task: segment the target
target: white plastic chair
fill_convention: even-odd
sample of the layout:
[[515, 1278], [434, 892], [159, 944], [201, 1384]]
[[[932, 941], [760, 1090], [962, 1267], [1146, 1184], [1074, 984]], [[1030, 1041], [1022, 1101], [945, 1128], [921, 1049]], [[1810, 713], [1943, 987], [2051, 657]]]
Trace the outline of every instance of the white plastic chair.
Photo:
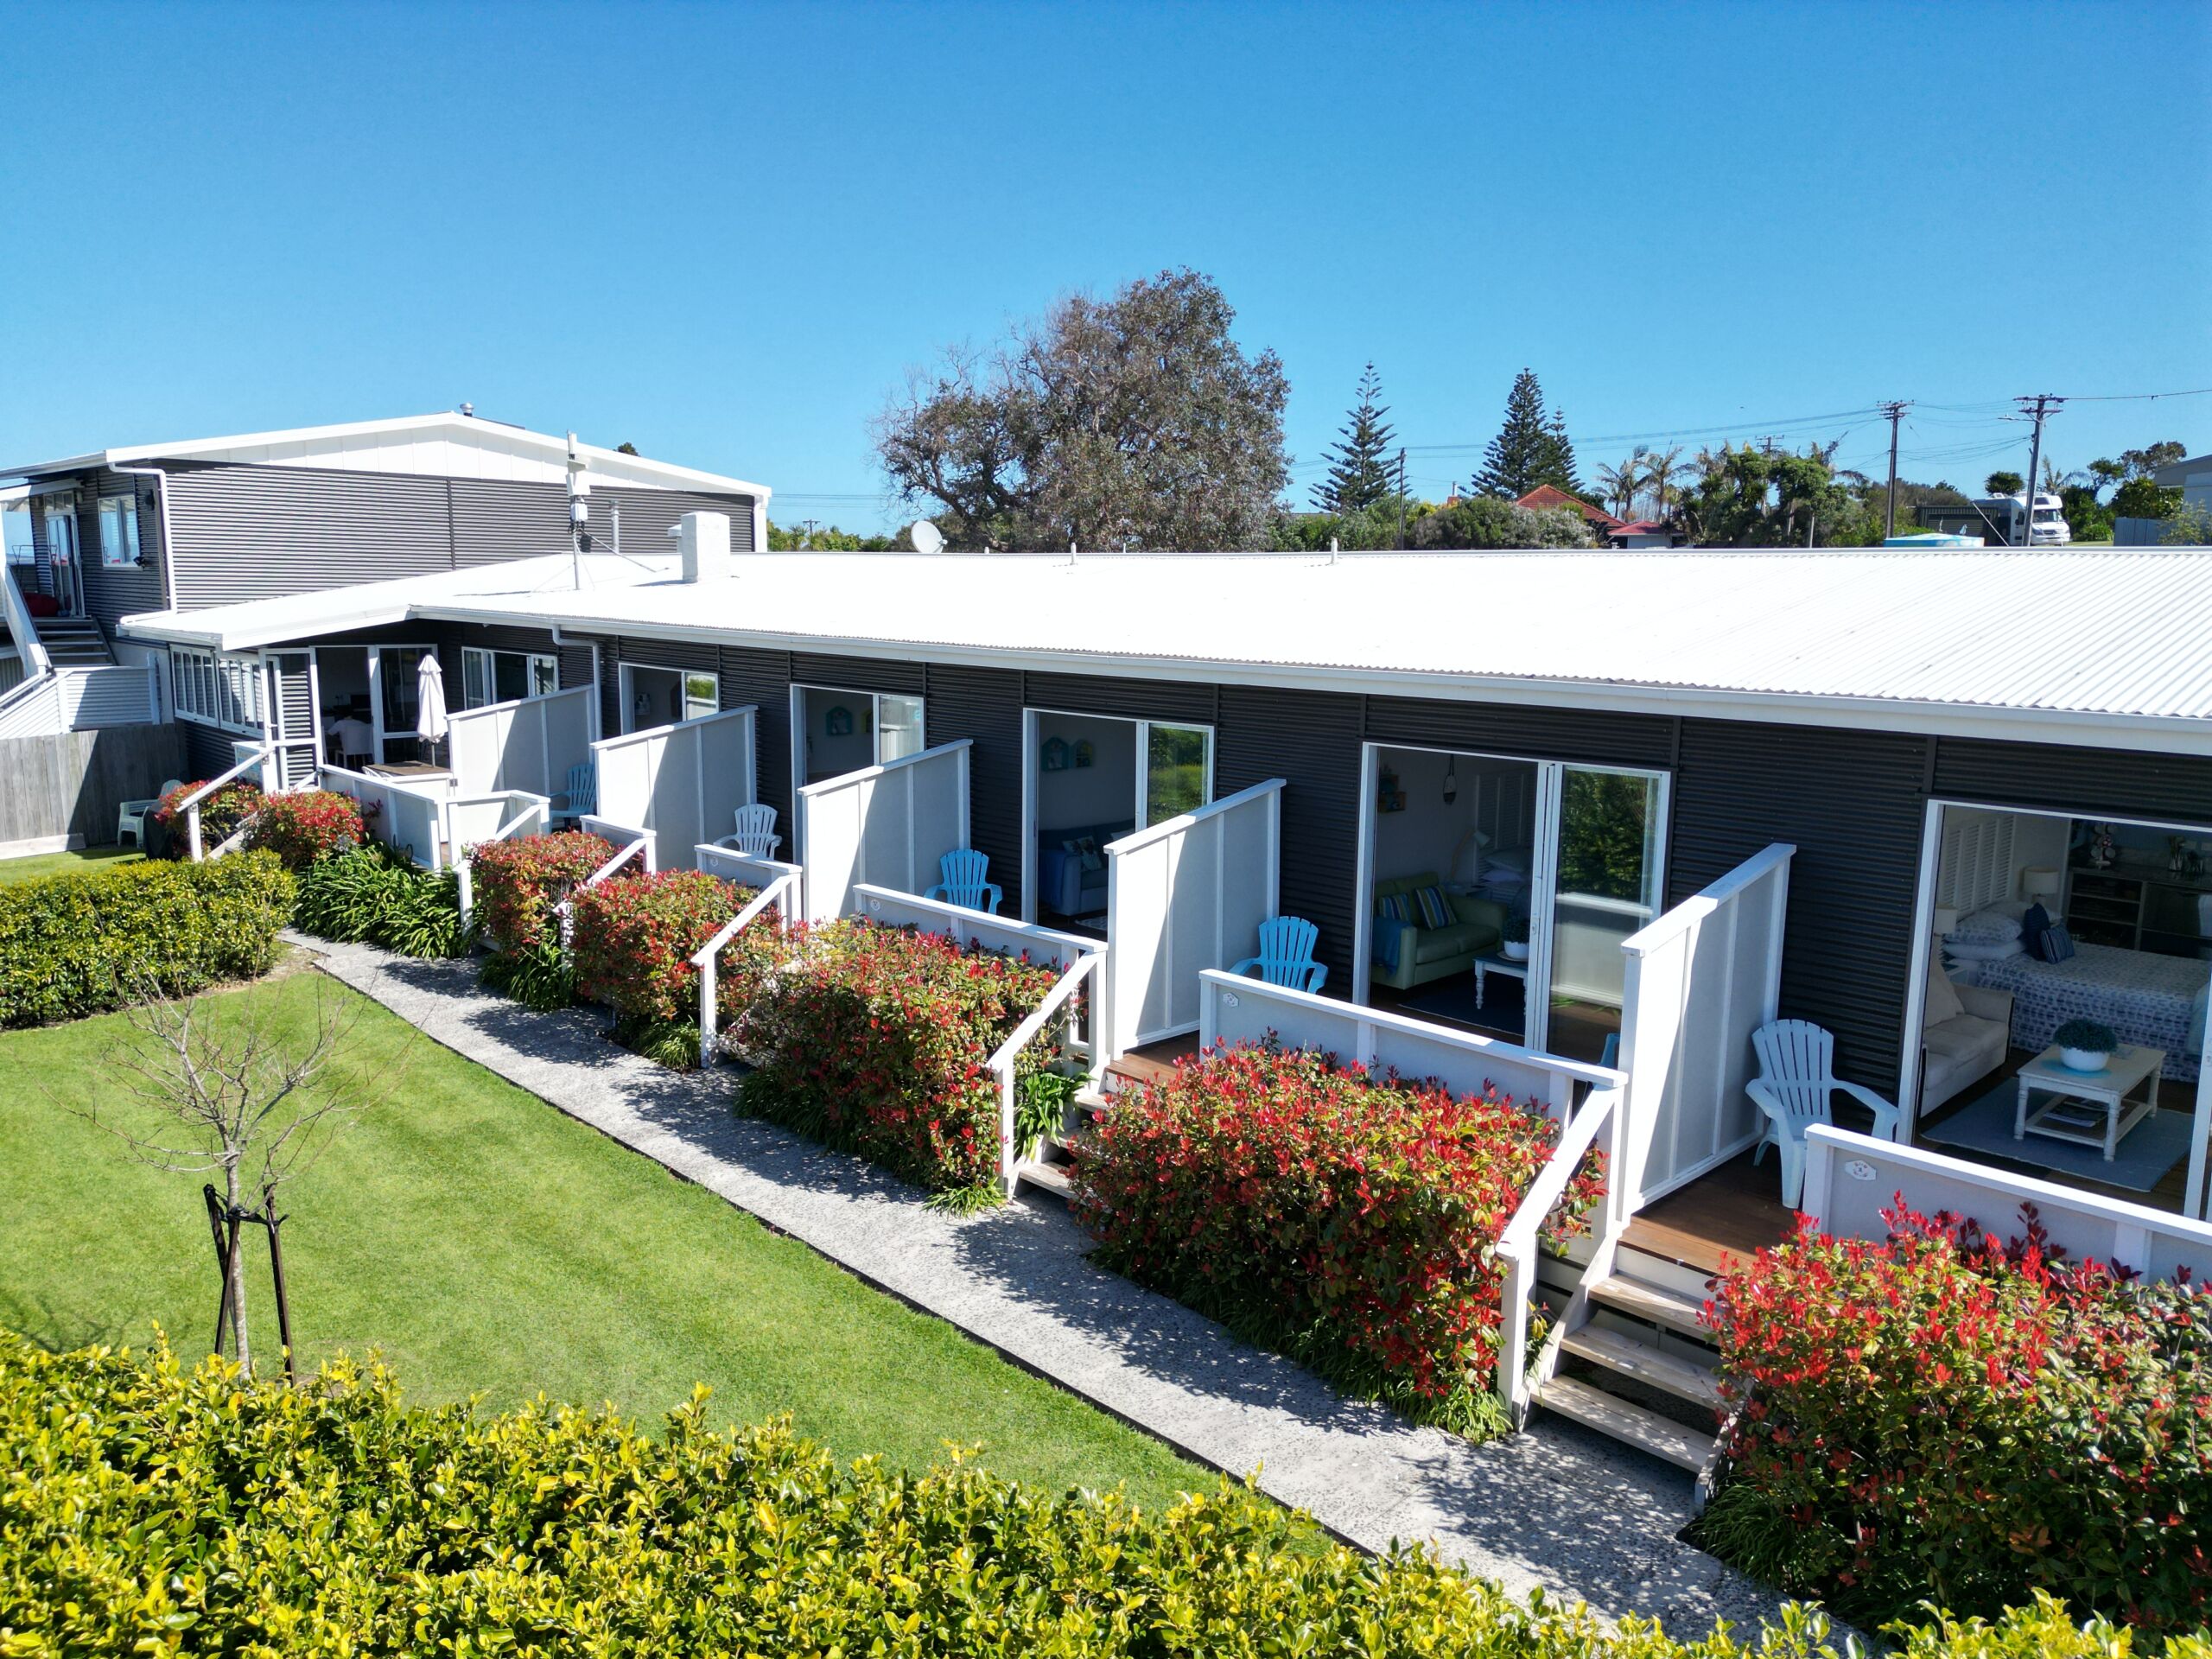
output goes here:
[[180, 786], [180, 780], [169, 779], [162, 785], [161, 795], [156, 798], [125, 800], [120, 804], [118, 835], [118, 845], [124, 835], [130, 836], [134, 844], [143, 850], [146, 843], [145, 822], [163, 798]]
[[783, 838], [775, 830], [777, 810], [771, 805], [754, 804], [735, 809], [735, 833], [718, 839], [714, 845], [734, 848], [741, 854], [760, 858], [772, 858]]
[[1777, 1020], [1752, 1033], [1762, 1075], [1746, 1084], [1746, 1091], [1769, 1120], [1753, 1158], [1760, 1163], [1769, 1145], [1780, 1152], [1783, 1203], [1795, 1209], [1802, 1198], [1806, 1132], [1813, 1124], [1832, 1124], [1831, 1096], [1840, 1089], [1873, 1113], [1873, 1135], [1892, 1139], [1898, 1117], [1896, 1106], [1862, 1086], [1837, 1078], [1833, 1071], [1834, 1037], [1827, 1030], [1804, 1020]]

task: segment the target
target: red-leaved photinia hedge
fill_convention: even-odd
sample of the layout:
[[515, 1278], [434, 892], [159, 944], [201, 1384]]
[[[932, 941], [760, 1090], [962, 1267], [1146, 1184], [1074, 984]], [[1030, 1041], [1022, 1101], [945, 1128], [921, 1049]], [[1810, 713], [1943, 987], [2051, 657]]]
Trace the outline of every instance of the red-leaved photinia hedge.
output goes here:
[[2132, 1282], [2096, 1264], [2053, 1262], [2031, 1207], [2024, 1211], [2028, 1236], [2008, 1245], [1952, 1216], [1924, 1217], [1899, 1207], [1887, 1243], [1831, 1238], [1812, 1229], [1723, 1276], [1710, 1312], [1721, 1344], [1724, 1390], [1737, 1413], [1725, 1436], [1726, 1479], [1700, 1526], [1707, 1545], [1790, 1591], [1815, 1591], [1864, 1624], [1905, 1615], [1927, 1599], [1960, 1613], [1993, 1614], [2038, 1589], [2159, 1633], [2198, 1627], [2212, 1611], [2212, 1293], [2199, 1286]]
[[[1058, 977], [1052, 967], [963, 948], [943, 938], [846, 918], [804, 931], [795, 962], [765, 975], [737, 1018], [735, 1040], [757, 1065], [742, 1086], [742, 1109], [867, 1157], [934, 1193], [982, 1198], [997, 1180], [1000, 1101], [987, 1064], [993, 1052], [1042, 1001]], [[1023, 1051], [1018, 1071], [1039, 1070], [1058, 1057], [1049, 1032]]]
[[[1078, 1154], [1074, 1178], [1074, 1213], [1100, 1241], [1098, 1260], [1369, 1395], [1467, 1433], [1503, 1427], [1493, 1404], [1503, 1279], [1489, 1252], [1557, 1143], [1554, 1124], [1496, 1091], [1468, 1097], [1337, 1065], [1330, 1057], [1269, 1044], [1236, 1046], [1183, 1061], [1170, 1078], [1121, 1094]], [[1603, 1191], [1594, 1156], [1546, 1226], [1547, 1242], [1562, 1245]]]
[[[653, 1026], [696, 1020], [699, 973], [689, 958], [755, 896], [753, 892], [696, 870], [675, 870], [614, 879], [573, 895], [571, 945], [579, 991], [607, 1004], [625, 1020]], [[717, 1007], [732, 1013], [749, 1001], [760, 974], [784, 947], [772, 918], [764, 915], [727, 944], [717, 963]]]
[[329, 791], [312, 790], [268, 797], [257, 806], [247, 823], [246, 847], [272, 850], [287, 868], [298, 873], [316, 861], [363, 844], [365, 834], [357, 804], [347, 796]]
[[503, 951], [522, 951], [557, 940], [556, 905], [616, 854], [617, 848], [598, 836], [576, 830], [479, 843], [468, 854], [474, 891], [474, 919], [480, 931]]

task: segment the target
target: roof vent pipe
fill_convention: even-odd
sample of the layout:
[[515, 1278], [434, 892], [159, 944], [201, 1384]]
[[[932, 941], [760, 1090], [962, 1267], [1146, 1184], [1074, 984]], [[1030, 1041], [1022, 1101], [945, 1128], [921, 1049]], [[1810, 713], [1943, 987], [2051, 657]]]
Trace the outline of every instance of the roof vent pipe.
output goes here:
[[668, 533], [677, 539], [682, 567], [681, 580], [688, 584], [727, 577], [731, 572], [731, 525], [728, 514], [695, 511], [683, 514]]

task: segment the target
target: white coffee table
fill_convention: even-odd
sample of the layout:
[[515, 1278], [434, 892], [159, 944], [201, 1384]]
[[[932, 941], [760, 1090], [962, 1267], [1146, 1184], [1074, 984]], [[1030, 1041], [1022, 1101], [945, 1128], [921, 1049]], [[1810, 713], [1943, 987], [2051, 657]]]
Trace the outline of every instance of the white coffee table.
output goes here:
[[[2019, 1070], [2015, 1140], [2031, 1134], [2101, 1148], [2106, 1162], [2113, 1160], [2119, 1142], [2143, 1119], [2155, 1116], [2164, 1051], [2130, 1045], [2115, 1051], [2103, 1071], [2085, 1073], [2063, 1065], [2056, 1046], [2046, 1049]], [[2127, 1097], [2139, 1085], [2146, 1084], [2142, 1099], [2132, 1102]], [[2031, 1112], [2031, 1099], [2037, 1095], [2049, 1097]]]
[[1478, 1011], [1484, 1007], [1487, 974], [1501, 974], [1526, 982], [1529, 964], [1525, 958], [1515, 960], [1498, 954], [1478, 955], [1472, 963], [1477, 990], [1476, 1006]]

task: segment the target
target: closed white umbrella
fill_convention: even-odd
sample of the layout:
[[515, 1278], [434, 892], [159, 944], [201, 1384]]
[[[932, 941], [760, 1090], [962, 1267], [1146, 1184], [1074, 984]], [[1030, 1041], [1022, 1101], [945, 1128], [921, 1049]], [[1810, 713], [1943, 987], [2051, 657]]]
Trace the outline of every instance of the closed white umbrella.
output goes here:
[[434, 744], [446, 738], [449, 725], [443, 688], [442, 670], [436, 652], [429, 652], [418, 659], [418, 715], [416, 733], [427, 742]]

